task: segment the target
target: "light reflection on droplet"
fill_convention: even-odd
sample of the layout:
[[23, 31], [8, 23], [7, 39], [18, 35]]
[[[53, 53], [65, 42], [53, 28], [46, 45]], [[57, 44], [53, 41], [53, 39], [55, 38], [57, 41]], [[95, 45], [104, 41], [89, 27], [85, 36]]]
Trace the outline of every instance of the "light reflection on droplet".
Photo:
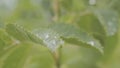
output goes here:
[[90, 41], [87, 43], [93, 46], [95, 45], [94, 41]]
[[96, 0], [89, 0], [89, 4], [91, 5], [95, 5], [96, 4]]
[[46, 35], [45, 36], [46, 39], [50, 37], [49, 36], [48, 34]]
[[108, 26], [109, 30], [108, 33], [109, 31], [110, 35], [114, 35], [114, 33], [115, 33], [117, 29], [113, 26], [115, 26], [113, 23], [115, 22], [110, 22], [112, 21], [108, 22]]

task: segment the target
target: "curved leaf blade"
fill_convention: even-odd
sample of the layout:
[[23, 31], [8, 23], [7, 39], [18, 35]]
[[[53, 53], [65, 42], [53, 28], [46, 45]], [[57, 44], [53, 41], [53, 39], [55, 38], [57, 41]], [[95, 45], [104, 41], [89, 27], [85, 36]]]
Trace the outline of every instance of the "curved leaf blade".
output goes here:
[[113, 35], [117, 32], [118, 28], [118, 15], [115, 11], [111, 10], [107, 10], [106, 8], [106, 10], [102, 9], [98, 10], [97, 11], [96, 9], [95, 14], [99, 20], [100, 22], [103, 26], [105, 30], [107, 35], [109, 36]]
[[12, 36], [21, 41], [25, 41], [30, 39], [29, 38], [26, 33], [24, 29], [23, 31], [23, 28], [13, 24], [8, 24], [6, 27], [6, 32], [7, 30], [8, 34], [12, 35]]
[[103, 48], [99, 42], [99, 41], [94, 38], [87, 33], [83, 31], [72, 25], [63, 23], [56, 23], [55, 25], [55, 23], [49, 27], [51, 29], [55, 31], [59, 34], [60, 34], [61, 37], [68, 39], [73, 38], [73, 39], [77, 39], [77, 41], [82, 42], [88, 44], [93, 47], [97, 49], [102, 53], [103, 53]]
[[32, 44], [25, 43], [23, 44], [18, 45], [18, 46], [6, 59], [2, 62], [4, 62], [2, 66], [2, 68], [23, 68], [25, 64], [26, 59], [27, 61], [27, 56], [30, 56], [28, 55], [30, 51], [28, 51], [32, 48], [31, 47], [30, 45]]
[[13, 49], [14, 49], [15, 45], [14, 47], [14, 43], [12, 39], [11, 40], [11, 36], [10, 38], [4, 30], [0, 30], [0, 58], [5, 55], [5, 54], [9, 52]]
[[8, 33], [9, 34], [15, 38], [19, 40], [24, 42], [25, 41], [31, 41], [36, 43], [43, 44], [43, 41], [39, 38], [36, 37], [33, 33], [26, 31], [23, 27], [16, 25], [12, 24], [8, 24], [6, 28], [6, 30]]

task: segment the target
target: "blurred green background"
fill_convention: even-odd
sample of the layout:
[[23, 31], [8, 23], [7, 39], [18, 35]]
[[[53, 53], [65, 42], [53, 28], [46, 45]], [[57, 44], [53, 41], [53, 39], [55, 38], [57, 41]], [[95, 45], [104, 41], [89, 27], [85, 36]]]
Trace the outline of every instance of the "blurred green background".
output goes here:
[[[85, 31], [89, 34], [93, 36], [94, 38], [99, 40], [101, 44], [104, 48], [104, 54], [101, 54], [97, 49], [90, 47], [83, 47], [89, 45], [87, 44], [81, 43], [81, 42], [77, 44], [78, 43], [74, 41], [73, 40], [71, 44], [69, 41], [65, 43], [62, 47], [61, 52], [61, 58], [60, 60], [61, 64], [61, 68], [120, 68], [120, 32], [119, 28], [120, 22], [119, 24], [120, 16], [120, 7], [119, 9], [120, 4], [120, 0], [0, 0], [0, 68], [55, 68], [55, 62], [48, 48], [32, 42], [26, 42], [23, 40], [22, 42], [18, 40], [17, 40], [7, 33], [5, 28], [7, 24], [17, 24], [21, 26], [27, 30], [31, 32], [35, 32], [33, 31], [40, 28], [45, 28], [52, 23], [56, 22], [61, 23], [65, 23], [73, 25]], [[63, 27], [57, 27], [60, 29]], [[18, 36], [22, 38], [22, 37], [18, 35], [15, 36]], [[116, 20], [111, 20], [114, 18]], [[11, 29], [8, 30], [11, 31]], [[71, 33], [72, 35], [72, 30]]]

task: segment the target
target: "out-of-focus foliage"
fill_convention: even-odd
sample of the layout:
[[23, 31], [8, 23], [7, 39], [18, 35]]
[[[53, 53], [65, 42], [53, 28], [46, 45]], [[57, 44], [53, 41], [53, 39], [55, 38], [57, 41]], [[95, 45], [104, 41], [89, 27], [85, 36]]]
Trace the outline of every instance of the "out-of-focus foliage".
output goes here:
[[120, 10], [119, 5], [120, 7], [120, 1], [118, 0], [0, 0], [0, 68], [55, 68], [55, 60], [52, 54], [55, 52], [61, 47], [61, 53], [60, 58], [61, 68], [120, 68], [120, 32], [119, 28], [120, 22], [119, 24], [120, 18]]

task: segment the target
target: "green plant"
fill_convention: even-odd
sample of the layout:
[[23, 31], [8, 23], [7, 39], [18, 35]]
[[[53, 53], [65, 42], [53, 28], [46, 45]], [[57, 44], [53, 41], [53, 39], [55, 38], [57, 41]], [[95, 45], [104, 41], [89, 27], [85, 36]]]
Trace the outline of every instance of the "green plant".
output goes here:
[[[118, 1], [120, 0], [115, 0], [109, 1], [111, 0], [11, 0], [9, 4], [4, 4], [3, 2], [2, 9], [0, 4], [0, 8], [3, 11], [0, 11], [0, 68], [55, 68], [53, 67], [60, 68], [113, 68], [118, 64], [113, 64], [113, 67], [111, 64], [113, 57], [116, 57], [116, 51], [114, 50], [120, 50], [115, 48], [120, 44], [119, 42], [120, 34], [118, 30], [119, 24], [119, 11], [118, 7], [116, 7]], [[118, 68], [120, 67], [119, 65], [115, 67]]]

